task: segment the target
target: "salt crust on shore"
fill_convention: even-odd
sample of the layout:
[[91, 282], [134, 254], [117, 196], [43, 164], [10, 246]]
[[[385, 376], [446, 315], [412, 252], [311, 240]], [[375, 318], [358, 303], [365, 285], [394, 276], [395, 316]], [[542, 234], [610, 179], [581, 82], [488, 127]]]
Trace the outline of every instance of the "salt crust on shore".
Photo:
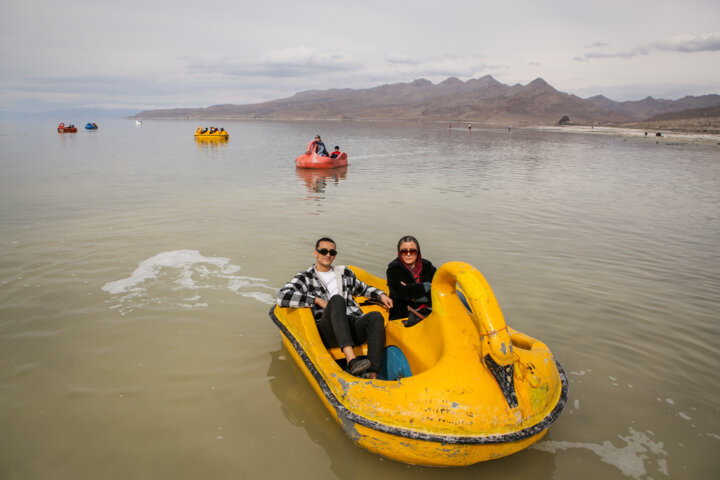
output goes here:
[[613, 135], [628, 139], [668, 144], [685, 144], [708, 145], [720, 146], [720, 135], [665, 131], [661, 131], [661, 136], [656, 136], [656, 131], [647, 130], [647, 136], [645, 130], [602, 126], [537, 126], [527, 128], [537, 130], [590, 134]]

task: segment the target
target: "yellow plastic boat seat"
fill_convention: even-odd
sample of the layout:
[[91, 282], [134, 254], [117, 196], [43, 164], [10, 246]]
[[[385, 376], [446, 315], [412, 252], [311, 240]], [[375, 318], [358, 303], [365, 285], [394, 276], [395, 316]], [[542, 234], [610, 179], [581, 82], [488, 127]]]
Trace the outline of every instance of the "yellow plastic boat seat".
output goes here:
[[[378, 311], [383, 315], [384, 323], [384, 327], [387, 331], [388, 321], [388, 313], [385, 309], [378, 305], [369, 305], [365, 304], [368, 299], [364, 297], [356, 297], [355, 299], [365, 314], [374, 311]], [[333, 358], [337, 360], [344, 360], [345, 357], [342, 351], [339, 347], [327, 348]], [[354, 347], [355, 356], [367, 356], [367, 343]]]
[[[328, 348], [328, 351], [332, 356], [335, 360], [345, 360], [345, 355], [339, 347], [334, 347], [332, 348]], [[367, 356], [367, 343], [359, 346], [355, 346], [353, 349], [356, 356]]]

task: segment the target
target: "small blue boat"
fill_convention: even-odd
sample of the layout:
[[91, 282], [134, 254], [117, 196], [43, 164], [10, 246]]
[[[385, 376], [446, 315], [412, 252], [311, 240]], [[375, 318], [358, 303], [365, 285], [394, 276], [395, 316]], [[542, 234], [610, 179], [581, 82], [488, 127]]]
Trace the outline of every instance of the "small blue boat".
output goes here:
[[97, 130], [98, 128], [98, 126], [94, 123], [90, 123], [90, 122], [85, 125], [85, 129], [90, 130]]

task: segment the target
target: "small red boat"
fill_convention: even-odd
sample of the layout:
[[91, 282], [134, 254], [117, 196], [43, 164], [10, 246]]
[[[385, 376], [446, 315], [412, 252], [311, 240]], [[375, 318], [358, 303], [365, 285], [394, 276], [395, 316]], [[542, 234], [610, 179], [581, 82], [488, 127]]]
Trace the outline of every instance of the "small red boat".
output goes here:
[[325, 169], [346, 166], [348, 165], [347, 155], [345, 152], [341, 152], [337, 157], [323, 156], [317, 154], [316, 151], [317, 146], [314, 140], [309, 143], [307, 151], [310, 152], [299, 156], [296, 159], [296, 167], [301, 168], [321, 168]]
[[73, 125], [71, 125], [65, 126], [64, 122], [58, 125], [57, 129], [59, 133], [76, 133], [78, 128]]

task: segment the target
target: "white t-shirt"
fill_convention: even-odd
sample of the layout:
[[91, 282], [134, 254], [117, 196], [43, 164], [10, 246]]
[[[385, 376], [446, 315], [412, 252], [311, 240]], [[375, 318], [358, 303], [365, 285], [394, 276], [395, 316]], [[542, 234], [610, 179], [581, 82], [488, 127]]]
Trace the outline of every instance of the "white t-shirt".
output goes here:
[[323, 272], [316, 270], [316, 272], [327, 289], [330, 297], [334, 295], [338, 294], [337, 277], [335, 271], [331, 268], [328, 272]]

